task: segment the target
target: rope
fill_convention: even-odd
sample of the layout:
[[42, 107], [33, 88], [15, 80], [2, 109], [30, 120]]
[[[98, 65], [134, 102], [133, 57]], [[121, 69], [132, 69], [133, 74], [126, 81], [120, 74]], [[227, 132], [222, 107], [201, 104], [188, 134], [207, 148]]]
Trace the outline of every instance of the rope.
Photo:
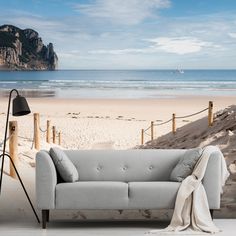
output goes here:
[[150, 126], [143, 131], [145, 132], [151, 128], [151, 126]]
[[[18, 135], [18, 138], [26, 139], [27, 140], [32, 141], [31, 149], [33, 149], [34, 143], [34, 135], [33, 133], [33, 138], [32, 139], [30, 138], [25, 137], [21, 136]], [[0, 146], [1, 146], [1, 145], [0, 144]]]
[[189, 115], [183, 116], [174, 117], [177, 119], [181, 119], [186, 118], [197, 115], [209, 109], [210, 108], [206, 108], [200, 111]]
[[150, 136], [151, 136], [151, 135], [145, 132], [144, 133], [145, 135]]
[[42, 133], [45, 133], [47, 130], [48, 129], [44, 130], [40, 127], [39, 128]]

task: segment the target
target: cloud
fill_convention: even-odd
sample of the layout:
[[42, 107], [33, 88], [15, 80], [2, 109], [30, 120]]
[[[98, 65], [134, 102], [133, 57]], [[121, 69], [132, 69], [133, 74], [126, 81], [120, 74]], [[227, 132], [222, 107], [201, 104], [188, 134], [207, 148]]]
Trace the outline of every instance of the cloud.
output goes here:
[[84, 30], [79, 27], [70, 27], [73, 23], [79, 20], [77, 18], [73, 18], [67, 17], [69, 18], [44, 17], [40, 15], [18, 10], [7, 10], [4, 14], [0, 15], [0, 22], [4, 22], [4, 24], [11, 24], [16, 26], [22, 29], [31, 28], [37, 31], [42, 38], [45, 44], [51, 42], [52, 42], [56, 45], [64, 47], [67, 44], [70, 48], [74, 43], [77, 47], [77, 42], [88, 41], [92, 36]]
[[23, 16], [19, 17], [15, 17], [11, 20], [9, 19], [12, 23], [17, 22], [17, 24], [24, 28], [30, 28], [34, 29], [36, 28], [46, 30], [50, 30], [55, 28], [59, 28], [63, 26], [63, 24], [59, 22], [52, 20], [43, 19], [42, 17], [34, 17]]
[[215, 48], [220, 47], [211, 42], [204, 41], [200, 39], [193, 37], [176, 37], [172, 38], [168, 37], [159, 37], [153, 39], [147, 40], [154, 43], [154, 48], [167, 52], [182, 55], [192, 53], [196, 53], [200, 51], [204, 48]]
[[232, 38], [236, 39], [236, 33], [231, 32], [229, 33], [227, 34]]
[[156, 53], [160, 51], [181, 55], [187, 54], [196, 53], [200, 51], [204, 48], [219, 48], [220, 46], [215, 44], [211, 42], [204, 41], [197, 38], [189, 37], [173, 37], [175, 38], [167, 37], [158, 37], [156, 38], [144, 40], [153, 43], [150, 46], [142, 48], [134, 48], [118, 49], [102, 50], [104, 49], [88, 51], [91, 54], [108, 54], [119, 55], [124, 54], [145, 53]]
[[75, 10], [81, 13], [90, 17], [100, 18], [104, 18], [110, 21], [127, 25], [132, 25], [137, 24], [141, 22], [145, 19], [154, 16], [157, 9], [166, 8], [170, 7], [170, 0], [97, 0], [93, 3], [89, 4], [76, 4], [74, 7]]

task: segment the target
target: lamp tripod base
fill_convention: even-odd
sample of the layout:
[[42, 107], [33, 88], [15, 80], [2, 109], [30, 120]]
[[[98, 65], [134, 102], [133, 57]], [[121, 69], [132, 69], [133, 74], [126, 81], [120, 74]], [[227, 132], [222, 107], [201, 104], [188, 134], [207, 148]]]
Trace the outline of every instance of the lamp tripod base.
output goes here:
[[[35, 210], [28, 194], [26, 190], [22, 180], [19, 174], [13, 161], [10, 156], [11, 155], [5, 154], [1, 154], [0, 157], [1, 158], [2, 156], [4, 162], [4, 156], [8, 156], [8, 158], [9, 158], [12, 165], [21, 184], [22, 187], [30, 205], [33, 211], [38, 223], [40, 223], [39, 217], [38, 216]], [[3, 167], [1, 170], [0, 188], [0, 193], [1, 195], [2, 182], [3, 174], [2, 176], [3, 171]]]

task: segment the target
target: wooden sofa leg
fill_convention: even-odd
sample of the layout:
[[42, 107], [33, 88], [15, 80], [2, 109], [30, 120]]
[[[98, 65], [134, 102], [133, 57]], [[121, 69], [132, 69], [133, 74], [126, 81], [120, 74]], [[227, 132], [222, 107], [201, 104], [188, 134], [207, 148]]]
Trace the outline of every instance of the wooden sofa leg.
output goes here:
[[45, 229], [46, 229], [46, 223], [48, 222], [49, 218], [49, 210], [42, 210], [42, 228]]
[[213, 216], [214, 210], [212, 209], [210, 209], [211, 218], [213, 219], [213, 218], [214, 214]]

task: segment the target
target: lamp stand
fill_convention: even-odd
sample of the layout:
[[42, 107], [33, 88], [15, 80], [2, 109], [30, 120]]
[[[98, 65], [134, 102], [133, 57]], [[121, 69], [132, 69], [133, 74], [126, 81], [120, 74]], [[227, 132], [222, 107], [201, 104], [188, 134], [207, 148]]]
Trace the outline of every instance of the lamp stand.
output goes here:
[[[13, 89], [10, 91], [8, 105], [6, 122], [5, 131], [4, 141], [3, 152], [0, 156], [0, 160], [2, 158], [1, 172], [0, 177], [0, 193], [1, 195], [2, 183], [3, 175], [4, 159], [6, 155], [10, 160], [19, 180], [27, 198], [30, 204], [36, 218], [39, 224], [40, 222], [40, 221], [35, 210], [27, 192], [19, 174], [13, 161], [11, 157], [6, 152], [6, 148], [7, 134], [9, 118], [10, 109], [11, 97], [13, 92], [15, 92], [17, 93], [17, 97], [19, 97], [19, 94], [17, 90], [15, 89]], [[29, 110], [25, 112], [27, 113], [17, 114], [16, 113], [17, 117], [19, 115], [24, 115], [30, 113], [30, 110]], [[27, 106], [28, 110], [29, 109], [28, 107], [28, 103]]]
[[6, 150], [6, 146], [7, 134], [8, 126], [9, 118], [10, 108], [11, 96], [13, 91], [16, 91], [17, 95], [19, 94], [17, 90], [14, 89], [10, 91], [8, 103], [7, 115], [5, 129], [4, 141], [3, 152], [1, 156], [2, 156], [1, 174], [0, 177], [0, 193], [1, 195], [2, 180], [3, 176], [4, 162], [4, 158], [6, 154], [5, 155]]
[[[24, 191], [29, 203], [30, 203], [31, 207], [38, 222], [39, 224], [40, 222], [40, 221], [35, 210], [28, 194], [26, 190], [22, 180], [19, 174], [13, 161], [11, 157], [9, 156], [11, 155], [5, 154], [5, 156], [9, 157], [9, 159], [11, 163], [12, 164], [15, 171], [19, 180]], [[3, 155], [2, 153], [0, 156], [0, 159]]]

